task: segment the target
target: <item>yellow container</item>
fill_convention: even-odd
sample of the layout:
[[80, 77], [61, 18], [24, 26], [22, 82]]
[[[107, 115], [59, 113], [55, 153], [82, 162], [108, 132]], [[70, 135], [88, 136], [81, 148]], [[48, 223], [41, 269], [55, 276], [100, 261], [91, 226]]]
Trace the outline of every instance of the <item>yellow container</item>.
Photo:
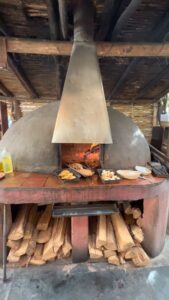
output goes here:
[[4, 173], [7, 174], [13, 173], [13, 169], [12, 158], [10, 154], [11, 153], [6, 152], [4, 155], [2, 160], [3, 168]]
[[3, 163], [1, 159], [0, 164], [0, 172], [1, 172], [5, 171], [3, 169]]

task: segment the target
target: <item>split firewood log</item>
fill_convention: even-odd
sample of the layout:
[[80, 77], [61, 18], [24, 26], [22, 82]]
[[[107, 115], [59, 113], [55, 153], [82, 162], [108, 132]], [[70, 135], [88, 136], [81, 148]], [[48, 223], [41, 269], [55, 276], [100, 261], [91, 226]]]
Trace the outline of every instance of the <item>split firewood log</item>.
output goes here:
[[31, 257], [26, 255], [24, 255], [20, 257], [19, 261], [18, 265], [19, 263], [19, 267], [27, 267], [28, 266], [31, 259]]
[[95, 240], [96, 242], [96, 237], [93, 235], [89, 237], [89, 241], [88, 245], [89, 249], [89, 254], [91, 259], [98, 259], [102, 257], [103, 257], [103, 252], [99, 249], [96, 248], [96, 244]]
[[36, 246], [33, 258], [38, 260], [42, 260], [44, 245], [45, 244], [36, 244]]
[[107, 216], [106, 221], [106, 243], [104, 247], [109, 250], [115, 250], [113, 251], [117, 250], [117, 245], [115, 237], [114, 230], [112, 225], [111, 218], [110, 216]]
[[118, 253], [118, 256], [120, 264], [122, 264], [122, 265], [126, 263], [126, 262], [122, 254], [120, 253]]
[[104, 215], [102, 215], [98, 217], [97, 229], [96, 236], [96, 248], [100, 249], [102, 247], [106, 245], [107, 239], [107, 231], [106, 216]]
[[7, 257], [7, 261], [10, 263], [18, 263], [20, 259], [20, 257], [19, 256], [15, 256], [15, 251], [12, 249], [10, 249], [10, 250]]
[[24, 239], [31, 239], [34, 229], [35, 225], [37, 218], [36, 220], [37, 210], [37, 206], [35, 205], [33, 205], [30, 210], [27, 222], [25, 228], [24, 235]]
[[133, 237], [136, 242], [141, 243], [144, 239], [144, 235], [142, 230], [139, 226], [135, 225], [131, 225], [130, 230], [131, 228], [131, 232]]
[[118, 266], [120, 265], [119, 257], [118, 257], [116, 253], [112, 256], [108, 257], [108, 263], [111, 264]]
[[38, 266], [44, 265], [46, 262], [47, 261], [41, 260], [34, 259], [34, 258], [33, 256], [30, 260], [30, 264]]
[[120, 213], [115, 213], [111, 215], [111, 218], [115, 234], [117, 245], [118, 252], [122, 252], [127, 250], [135, 245], [133, 240], [130, 234], [126, 224]]
[[18, 240], [16, 241], [10, 240], [8, 239], [7, 243], [7, 247], [8, 247], [14, 250], [15, 251], [19, 249], [20, 245], [22, 240]]
[[122, 207], [123, 205], [123, 210], [126, 215], [132, 215], [132, 208], [130, 202], [126, 201], [124, 203], [123, 201]]
[[18, 240], [24, 237], [24, 230], [28, 215], [30, 209], [30, 205], [23, 205], [20, 209], [17, 215], [16, 219], [13, 223], [9, 234], [8, 237], [9, 240]]
[[44, 246], [43, 254], [42, 259], [46, 261], [52, 260], [56, 258], [57, 252], [54, 251], [54, 238], [58, 225], [59, 219], [57, 218], [53, 220], [52, 234], [50, 239]]
[[51, 218], [53, 205], [49, 204], [51, 205], [47, 205], [39, 220], [37, 224], [37, 230], [41, 231], [42, 230], [47, 230], [49, 223]]
[[142, 213], [140, 209], [141, 208], [133, 207], [132, 208], [132, 214], [134, 219], [137, 219], [141, 217]]
[[134, 247], [130, 249], [127, 250], [125, 254], [125, 259], [129, 260], [133, 260], [132, 261], [136, 267], [140, 267], [147, 266], [149, 264], [150, 260], [150, 259], [146, 253], [141, 246], [139, 247]]
[[70, 253], [72, 249], [71, 241], [70, 232], [70, 227], [68, 223], [67, 222], [66, 229], [65, 238], [64, 243], [62, 247], [62, 253], [64, 258], [69, 257]]
[[110, 250], [104, 250], [104, 257], [107, 258], [111, 256], [114, 256], [116, 253], [116, 251]]
[[38, 230], [35, 228], [33, 232], [33, 234], [31, 240], [27, 240], [29, 241], [28, 247], [26, 253], [28, 256], [32, 256], [33, 255], [36, 248], [36, 243], [38, 234]]
[[67, 218], [65, 218], [61, 217], [63, 218], [58, 218], [58, 222], [56, 227], [54, 231], [53, 238], [53, 245], [55, 253], [57, 253], [61, 246], [63, 245], [65, 237], [66, 227], [67, 222]]
[[51, 219], [48, 227], [47, 230], [39, 231], [37, 239], [37, 243], [44, 244], [42, 243], [46, 243], [50, 240], [52, 233], [53, 223], [53, 219]]
[[29, 240], [25, 240], [23, 239], [21, 243], [19, 248], [17, 248], [19, 249], [15, 251], [15, 256], [18, 256], [19, 257], [26, 254], [29, 246]]
[[137, 220], [136, 218], [136, 224], [140, 227], [142, 227], [142, 218], [140, 216]]
[[125, 215], [124, 218], [126, 224], [129, 225], [134, 225], [136, 220], [132, 217], [134, 216], [130, 214], [131, 215]]

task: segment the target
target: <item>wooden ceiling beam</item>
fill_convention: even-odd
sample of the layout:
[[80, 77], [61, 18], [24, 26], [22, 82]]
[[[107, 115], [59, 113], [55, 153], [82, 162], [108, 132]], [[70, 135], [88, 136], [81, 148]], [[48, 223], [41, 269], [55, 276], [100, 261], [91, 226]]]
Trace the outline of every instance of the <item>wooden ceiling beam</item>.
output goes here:
[[58, 16], [56, 10], [56, 2], [55, 4], [53, 0], [46, 0], [48, 12], [48, 16], [50, 32], [50, 36], [51, 40], [58, 40], [59, 38], [59, 30], [58, 21], [57, 23]]
[[21, 84], [31, 97], [37, 98], [38, 97], [37, 93], [32, 85], [21, 68], [21, 67], [18, 66], [12, 58], [8, 56], [8, 64], [7, 62], [8, 67], [7, 68], [12, 71], [13, 75], [14, 74]]
[[[169, 57], [169, 43], [122, 43], [96, 42], [97, 55], [101, 57]], [[7, 52], [10, 53], [31, 54], [48, 55], [53, 55], [70, 56], [72, 48], [72, 42], [61, 42], [41, 40], [28, 39], [16, 38], [6, 38]]]
[[163, 75], [165, 75], [169, 70], [169, 65], [166, 66], [166, 67], [157, 74], [146, 84], [141, 88], [139, 89], [137, 98], [139, 98], [139, 99], [145, 96], [145, 95], [151, 88], [158, 83], [159, 83], [159, 82]]
[[58, 0], [59, 13], [60, 19], [60, 25], [63, 39], [66, 40], [68, 36], [68, 28], [67, 13], [67, 7], [66, 0]]
[[4, 96], [14, 97], [13, 96], [13, 95], [4, 85], [0, 80], [0, 93]]
[[44, 97], [37, 97], [39, 98], [29, 97], [13, 96], [14, 97], [8, 96], [6, 96], [0, 95], [0, 101], [9, 102], [18, 101], [23, 102], [40, 103], [49, 103], [55, 101], [57, 101], [56, 98]]
[[111, 40], [113, 40], [115, 39], [117, 35], [120, 31], [127, 23], [129, 19], [134, 13], [137, 9], [142, 1], [143, 0], [131, 0], [128, 6], [127, 7], [120, 16], [115, 25], [112, 32]]
[[103, 14], [102, 12], [102, 17], [99, 28], [98, 27], [98, 32], [96, 33], [96, 37], [95, 37], [97, 41], [105, 40], [109, 32], [110, 28], [112, 25], [114, 18], [116, 12], [120, 2], [119, 0], [105, 0], [104, 5]]

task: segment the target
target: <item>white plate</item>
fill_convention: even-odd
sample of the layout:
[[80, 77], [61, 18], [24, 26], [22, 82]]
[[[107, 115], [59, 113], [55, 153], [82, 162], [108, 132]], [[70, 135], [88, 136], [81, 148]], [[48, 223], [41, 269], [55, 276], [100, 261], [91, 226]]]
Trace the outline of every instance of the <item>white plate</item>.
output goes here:
[[119, 170], [115, 172], [121, 177], [125, 179], [129, 179], [130, 180], [139, 178], [140, 174], [141, 175], [139, 171], [129, 170]]
[[146, 175], [150, 175], [151, 174], [151, 170], [145, 167], [139, 166], [135, 166], [135, 170], [140, 172], [142, 176], [143, 175], [146, 176]]

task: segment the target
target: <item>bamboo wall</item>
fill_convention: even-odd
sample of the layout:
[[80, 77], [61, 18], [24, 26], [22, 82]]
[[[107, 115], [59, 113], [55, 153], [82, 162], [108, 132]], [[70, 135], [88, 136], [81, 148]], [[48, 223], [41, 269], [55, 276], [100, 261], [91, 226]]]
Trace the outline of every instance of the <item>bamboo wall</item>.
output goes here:
[[[127, 116], [133, 119], [133, 121], [137, 124], [144, 134], [148, 142], [150, 142], [151, 141], [152, 129], [154, 121], [154, 104], [152, 103], [144, 103], [138, 102], [137, 104], [133, 103], [116, 103], [110, 104], [110, 101], [108, 104], [109, 107], [111, 105], [113, 108], [123, 113]], [[23, 115], [36, 109], [47, 103], [32, 103], [22, 102], [21, 104], [21, 108]]]

